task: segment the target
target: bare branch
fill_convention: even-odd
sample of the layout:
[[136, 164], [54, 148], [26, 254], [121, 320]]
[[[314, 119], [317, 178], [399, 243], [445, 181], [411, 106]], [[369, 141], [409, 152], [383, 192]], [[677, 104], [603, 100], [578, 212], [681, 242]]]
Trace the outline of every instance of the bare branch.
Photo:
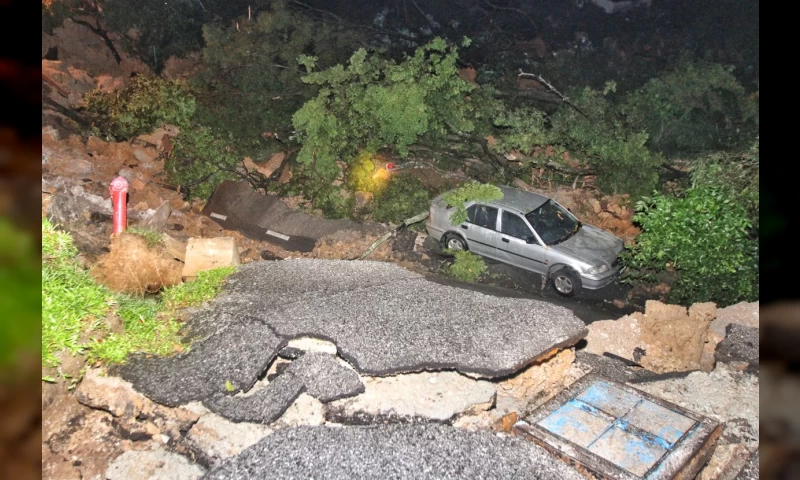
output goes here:
[[584, 117], [588, 119], [589, 117], [566, 96], [559, 91], [551, 84], [540, 75], [537, 74], [527, 73], [520, 69], [519, 72], [518, 77], [525, 77], [534, 78], [545, 86], [550, 91], [559, 97], [562, 101], [568, 105]]

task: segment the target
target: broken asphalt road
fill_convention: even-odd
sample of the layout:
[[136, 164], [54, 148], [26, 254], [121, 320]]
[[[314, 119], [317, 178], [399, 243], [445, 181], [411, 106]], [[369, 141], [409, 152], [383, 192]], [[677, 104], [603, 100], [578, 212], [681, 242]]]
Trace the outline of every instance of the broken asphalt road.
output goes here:
[[[194, 315], [188, 324], [194, 335], [200, 338], [189, 353], [165, 360], [133, 358], [120, 369], [123, 377], [152, 399], [172, 404], [205, 399], [214, 394], [226, 394], [225, 381], [230, 380], [238, 390], [248, 391], [279, 351], [292, 337], [315, 337], [335, 342], [341, 355], [362, 374], [379, 375], [446, 369], [489, 377], [499, 377], [513, 373], [556, 349], [573, 345], [588, 333], [583, 322], [565, 308], [536, 300], [496, 297], [469, 290], [433, 283], [419, 275], [390, 263], [296, 259], [277, 262], [260, 262], [246, 265], [228, 279], [224, 290], [208, 308]], [[245, 334], [252, 327], [253, 335]]]

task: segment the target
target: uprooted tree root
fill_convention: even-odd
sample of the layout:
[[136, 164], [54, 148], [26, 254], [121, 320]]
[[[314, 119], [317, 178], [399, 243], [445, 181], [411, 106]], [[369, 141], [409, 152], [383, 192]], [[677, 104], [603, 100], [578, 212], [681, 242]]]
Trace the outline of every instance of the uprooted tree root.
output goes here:
[[123, 233], [111, 240], [110, 252], [101, 259], [91, 272], [96, 280], [115, 291], [140, 295], [147, 293], [156, 293], [165, 287], [181, 283], [182, 264], [166, 253], [163, 246], [148, 247], [146, 240], [140, 236], [128, 233]]

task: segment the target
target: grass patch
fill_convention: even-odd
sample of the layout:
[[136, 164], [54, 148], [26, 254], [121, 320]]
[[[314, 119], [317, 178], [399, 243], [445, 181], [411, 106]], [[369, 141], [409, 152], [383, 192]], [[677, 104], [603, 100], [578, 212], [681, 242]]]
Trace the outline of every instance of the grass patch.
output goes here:
[[42, 221], [42, 352], [42, 361], [44, 366], [55, 366], [58, 362], [52, 353], [61, 350], [67, 350], [73, 354], [83, 353], [84, 349], [80, 338], [83, 332], [97, 330], [101, 319], [110, 308], [114, 300], [112, 294], [104, 288], [96, 284], [88, 274], [74, 259], [78, 252], [67, 233], [57, 231], [45, 217]]
[[127, 232], [141, 237], [144, 239], [148, 248], [153, 248], [163, 244], [163, 237], [162, 233], [156, 231], [143, 228], [141, 227], [135, 226], [127, 229]]
[[91, 362], [98, 361], [117, 363], [123, 362], [129, 353], [142, 352], [159, 355], [168, 355], [174, 351], [183, 349], [178, 332], [181, 326], [180, 322], [166, 312], [162, 312], [163, 307], [162, 302], [151, 299], [136, 297], [118, 296], [118, 306], [115, 313], [121, 320], [124, 327], [124, 334], [111, 333], [101, 340], [94, 340], [86, 358]]
[[[78, 252], [68, 234], [55, 229], [47, 219], [42, 219], [42, 366], [55, 366], [59, 363], [54, 354], [61, 350], [84, 354], [89, 362], [120, 363], [131, 353], [144, 352], [163, 356], [183, 349], [179, 333], [181, 323], [178, 319], [179, 309], [192, 306], [211, 299], [218, 293], [224, 279], [234, 271], [235, 266], [199, 273], [196, 281], [169, 288], [159, 300], [131, 296], [115, 293], [95, 283], [86, 270], [75, 261]], [[103, 321], [107, 315], [117, 316], [124, 328], [124, 333], [109, 332], [107, 324]]]
[[167, 308], [172, 310], [200, 304], [213, 298], [218, 294], [224, 280], [235, 271], [235, 267], [230, 266], [207, 271], [198, 272], [197, 277], [194, 281], [173, 286], [166, 289], [162, 295], [163, 302]]

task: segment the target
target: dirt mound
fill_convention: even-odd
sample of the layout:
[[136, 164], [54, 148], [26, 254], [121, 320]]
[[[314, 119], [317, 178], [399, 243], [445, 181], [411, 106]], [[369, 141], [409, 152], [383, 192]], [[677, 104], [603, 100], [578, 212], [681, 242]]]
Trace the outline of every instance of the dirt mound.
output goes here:
[[[362, 232], [351, 230], [342, 230], [323, 237], [316, 244], [312, 253], [314, 258], [327, 259], [354, 259], [360, 257], [381, 235], [366, 235]], [[392, 256], [392, 241], [387, 241], [380, 245], [368, 256], [367, 260], [389, 260]]]
[[687, 311], [684, 307], [664, 304], [656, 301], [648, 301], [646, 305], [646, 313], [641, 320], [642, 340], [648, 345], [647, 352], [640, 362], [649, 369], [658, 372], [663, 372], [700, 369], [704, 346], [708, 339], [708, 327], [716, 315], [716, 306], [712, 303], [693, 304]]
[[[551, 198], [571, 211], [582, 220], [597, 227], [607, 230], [623, 239], [628, 245], [640, 234], [640, 229], [633, 224], [634, 211], [627, 195], [600, 196], [598, 192], [585, 184], [591, 184], [592, 178], [586, 177], [583, 181], [577, 180], [575, 188], [563, 186], [552, 188], [547, 185], [540, 187], [533, 186], [523, 181], [516, 181], [514, 186], [521, 189], [541, 194]], [[532, 179], [537, 181], [535, 170]]]
[[704, 351], [708, 338], [708, 327], [716, 315], [716, 306], [712, 303], [693, 304], [689, 309], [678, 305], [667, 305], [657, 301], [651, 300], [646, 302], [645, 313], [635, 313], [617, 320], [595, 322], [590, 325], [586, 351], [600, 355], [607, 352], [636, 362], [648, 369], [658, 373], [686, 371], [713, 367], [713, 358], [704, 360]]
[[163, 287], [177, 284], [181, 282], [181, 272], [183, 265], [166, 252], [163, 245], [148, 247], [146, 240], [138, 235], [123, 233], [111, 240], [110, 253], [102, 257], [96, 266], [92, 271], [92, 275], [100, 282], [112, 290], [133, 294], [154, 293], [160, 291]]

